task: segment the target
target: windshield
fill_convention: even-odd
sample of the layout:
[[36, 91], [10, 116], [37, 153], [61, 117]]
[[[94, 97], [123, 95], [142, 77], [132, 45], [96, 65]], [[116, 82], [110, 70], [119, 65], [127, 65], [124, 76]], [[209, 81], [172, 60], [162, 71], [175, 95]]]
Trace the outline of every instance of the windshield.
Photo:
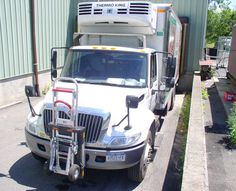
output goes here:
[[104, 50], [70, 50], [64, 67], [61, 76], [64, 77], [69, 77], [77, 79], [80, 82], [97, 84], [112, 85], [126, 86], [131, 87], [146, 87], [147, 83], [147, 55], [143, 53], [138, 53], [118, 51]]

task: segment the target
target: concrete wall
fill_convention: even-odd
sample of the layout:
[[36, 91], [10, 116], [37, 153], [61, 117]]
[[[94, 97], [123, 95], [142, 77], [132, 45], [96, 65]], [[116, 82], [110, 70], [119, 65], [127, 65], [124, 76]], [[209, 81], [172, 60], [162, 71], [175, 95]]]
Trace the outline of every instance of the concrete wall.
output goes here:
[[[16, 78], [8, 80], [4, 80], [0, 82], [0, 107], [3, 106], [25, 100], [26, 98], [24, 90], [25, 85], [32, 85], [32, 76], [30, 75], [26, 75], [26, 76], [18, 78]], [[48, 72], [44, 72], [40, 74], [39, 75], [39, 86], [41, 90], [42, 91], [44, 87], [51, 83], [50, 73]]]

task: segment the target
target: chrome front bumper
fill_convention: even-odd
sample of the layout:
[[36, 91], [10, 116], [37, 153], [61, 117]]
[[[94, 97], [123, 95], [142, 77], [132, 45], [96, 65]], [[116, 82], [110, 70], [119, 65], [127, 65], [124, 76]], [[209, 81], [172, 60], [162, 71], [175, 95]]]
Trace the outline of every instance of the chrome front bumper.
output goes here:
[[[139, 162], [143, 152], [145, 144], [143, 142], [142, 144], [135, 146], [131, 148], [115, 150], [108, 149], [88, 148], [85, 149], [86, 159], [86, 168], [101, 169], [109, 170], [110, 169], [123, 169], [128, 168], [133, 166]], [[37, 136], [31, 134], [26, 130], [25, 129], [25, 133], [27, 144], [31, 151], [37, 155], [47, 159], [49, 159], [50, 155], [50, 144], [49, 140], [41, 138]], [[109, 154], [116, 154], [121, 153], [126, 155], [124, 156], [126, 156], [124, 161], [106, 161], [106, 156]]]

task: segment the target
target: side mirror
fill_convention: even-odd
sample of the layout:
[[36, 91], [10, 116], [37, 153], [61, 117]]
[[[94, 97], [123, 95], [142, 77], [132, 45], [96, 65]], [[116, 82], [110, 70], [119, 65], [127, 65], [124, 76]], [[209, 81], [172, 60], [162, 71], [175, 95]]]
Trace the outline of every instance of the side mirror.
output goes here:
[[55, 69], [54, 68], [51, 72], [51, 74], [53, 78], [57, 78], [57, 70]]
[[127, 118], [128, 120], [128, 124], [125, 128], [125, 130], [127, 130], [131, 129], [130, 122], [130, 108], [138, 108], [138, 106], [139, 102], [143, 100], [144, 99], [144, 95], [140, 96], [142, 97], [131, 96], [127, 95], [126, 98], [126, 100], [127, 114], [118, 124], [114, 125], [113, 126], [113, 127], [117, 127], [118, 126]]
[[53, 78], [57, 78], [57, 51], [53, 50], [52, 52], [51, 61], [51, 75]]
[[35, 96], [34, 93], [34, 88], [31, 86], [25, 86], [25, 95], [28, 97], [34, 97]]
[[126, 104], [127, 108], [138, 108], [138, 106], [140, 99], [138, 97], [134, 96], [126, 96]]

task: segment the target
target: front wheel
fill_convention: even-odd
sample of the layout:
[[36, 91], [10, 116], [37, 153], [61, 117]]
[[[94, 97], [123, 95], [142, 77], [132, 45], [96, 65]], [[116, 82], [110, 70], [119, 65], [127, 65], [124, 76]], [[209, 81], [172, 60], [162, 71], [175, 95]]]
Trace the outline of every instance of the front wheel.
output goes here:
[[132, 167], [128, 169], [128, 178], [133, 181], [137, 182], [141, 182], [144, 178], [146, 174], [147, 168], [151, 158], [152, 148], [152, 136], [151, 131], [149, 131], [146, 145], [145, 146], [143, 153], [139, 162], [139, 163]]

